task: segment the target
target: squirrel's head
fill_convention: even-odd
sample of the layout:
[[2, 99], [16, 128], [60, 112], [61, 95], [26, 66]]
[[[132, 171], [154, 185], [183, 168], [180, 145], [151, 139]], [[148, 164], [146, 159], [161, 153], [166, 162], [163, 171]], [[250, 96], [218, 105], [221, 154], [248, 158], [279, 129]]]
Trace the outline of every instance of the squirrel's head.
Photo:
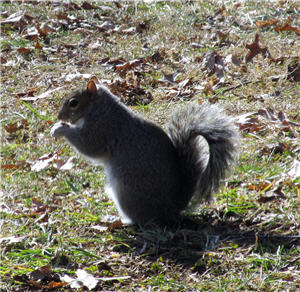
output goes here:
[[76, 92], [64, 102], [62, 107], [58, 115], [58, 119], [69, 123], [74, 124], [81, 118], [84, 116], [84, 112], [91, 102], [91, 100], [95, 98], [97, 95], [97, 88], [96, 83], [94, 79], [93, 79], [88, 82], [86, 90], [78, 92]]

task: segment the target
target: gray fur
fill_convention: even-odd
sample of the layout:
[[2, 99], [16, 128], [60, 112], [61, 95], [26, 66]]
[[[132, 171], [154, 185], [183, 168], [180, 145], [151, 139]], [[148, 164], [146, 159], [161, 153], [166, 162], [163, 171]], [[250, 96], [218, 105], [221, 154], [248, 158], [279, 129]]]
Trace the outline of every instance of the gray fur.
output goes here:
[[[181, 211], [186, 208], [189, 202], [197, 203], [202, 199], [208, 198], [212, 192], [217, 190], [220, 182], [234, 157], [238, 134], [231, 121], [217, 106], [191, 104], [175, 113], [168, 124], [167, 129], [168, 134], [155, 124], [146, 120], [133, 112], [104, 87], [100, 87], [95, 94], [84, 91], [76, 93], [66, 100], [59, 114], [59, 118], [73, 125], [62, 124], [55, 126], [51, 132], [54, 137], [64, 137], [80, 154], [98, 164], [103, 163], [107, 178], [106, 190], [117, 206], [120, 213], [125, 221], [140, 224], [155, 222], [164, 225], [176, 221], [179, 217]], [[74, 98], [79, 100], [81, 104], [76, 111], [70, 112], [69, 101]], [[198, 137], [204, 137], [209, 146], [209, 159], [205, 154], [205, 143]]]
[[178, 109], [172, 116], [167, 125], [167, 131], [176, 149], [180, 159], [182, 168], [185, 175], [185, 186], [187, 201], [192, 201], [192, 205], [197, 205], [202, 201], [210, 199], [212, 193], [217, 191], [221, 182], [225, 177], [226, 173], [234, 161], [237, 155], [239, 140], [238, 130], [234, 125], [233, 120], [225, 114], [221, 108], [216, 105], [205, 104], [201, 105], [194, 103], [189, 103], [186, 107]]

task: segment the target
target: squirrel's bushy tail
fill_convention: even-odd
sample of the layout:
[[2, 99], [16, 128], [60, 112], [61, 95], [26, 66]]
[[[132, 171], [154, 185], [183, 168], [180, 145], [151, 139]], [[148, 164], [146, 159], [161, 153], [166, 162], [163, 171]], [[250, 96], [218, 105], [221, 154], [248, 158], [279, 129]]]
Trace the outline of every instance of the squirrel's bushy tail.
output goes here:
[[190, 103], [185, 107], [178, 110], [173, 114], [167, 126], [167, 131], [178, 153], [181, 165], [182, 173], [185, 182], [183, 186], [184, 190], [182, 206], [184, 209], [191, 200], [193, 205], [198, 203], [202, 200], [206, 200], [210, 198], [211, 193], [217, 191], [221, 181], [225, 176], [226, 172], [232, 164], [237, 153], [239, 134], [231, 118], [226, 115], [218, 106], [207, 104], [200, 105], [195, 103]]

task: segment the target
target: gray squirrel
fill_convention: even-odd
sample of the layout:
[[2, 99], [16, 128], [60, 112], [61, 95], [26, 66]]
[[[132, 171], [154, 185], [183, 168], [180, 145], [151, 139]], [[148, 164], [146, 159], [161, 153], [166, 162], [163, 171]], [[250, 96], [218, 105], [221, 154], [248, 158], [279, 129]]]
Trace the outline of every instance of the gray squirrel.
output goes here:
[[144, 225], [150, 223], [155, 223], [164, 226], [178, 221], [181, 211], [187, 208], [189, 204], [195, 206], [203, 200], [209, 199], [212, 193], [217, 191], [221, 181], [236, 157], [239, 134], [231, 119], [217, 105], [190, 103], [174, 112], [166, 126], [166, 131], [135, 113], [125, 105], [105, 87], [99, 85], [97, 79], [93, 78], [88, 82], [86, 89], [76, 92], [65, 100], [57, 118], [62, 121], [55, 124], [51, 130], [51, 135], [56, 138], [63, 137], [82, 155], [95, 164], [103, 165], [106, 175], [106, 185], [105, 190], [116, 205], [123, 222]]

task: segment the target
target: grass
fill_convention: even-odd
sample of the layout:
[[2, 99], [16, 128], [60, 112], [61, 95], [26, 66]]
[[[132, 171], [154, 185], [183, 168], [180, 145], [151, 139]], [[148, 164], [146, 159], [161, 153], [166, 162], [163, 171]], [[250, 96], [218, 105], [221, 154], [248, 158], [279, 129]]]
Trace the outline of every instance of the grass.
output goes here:
[[[83, 269], [99, 280], [95, 291], [296, 291], [300, 286], [299, 269], [299, 210], [300, 202], [299, 177], [287, 176], [299, 154], [299, 127], [286, 121], [300, 124], [300, 85], [290, 68], [299, 63], [300, 42], [298, 33], [292, 30], [276, 32], [273, 25], [258, 27], [255, 22], [277, 18], [283, 24], [288, 20], [291, 27], [299, 27], [299, 4], [295, 1], [246, 1], [241, 3], [214, 1], [156, 2], [121, 2], [121, 7], [112, 2], [91, 2], [97, 9], [79, 9], [56, 2], [37, 3], [16, 1], [12, 3], [2, 3], [0, 20], [5, 22], [12, 13], [27, 14], [35, 18], [34, 23], [26, 16], [19, 22], [1, 24], [1, 189], [1, 290], [8, 291], [49, 290], [53, 288], [64, 291], [70, 288], [58, 278], [66, 274], [75, 277], [77, 269]], [[197, 210], [185, 212], [186, 218], [176, 230], [145, 229], [134, 226], [120, 226], [109, 223], [112, 215], [117, 215], [116, 209], [104, 192], [105, 177], [103, 171], [78, 157], [66, 143], [54, 140], [50, 135], [51, 125], [57, 121], [57, 113], [64, 98], [76, 88], [85, 86], [88, 79], [75, 73], [96, 75], [136, 111], [161, 125], [165, 123], [175, 107], [192, 99], [217, 103], [234, 117], [253, 112], [248, 127], [241, 122], [241, 154], [236, 166], [212, 202], [201, 205]], [[258, 32], [260, 48], [268, 48], [272, 58], [257, 54], [250, 63], [245, 61], [249, 50], [245, 45], [253, 43]], [[42, 49], [34, 48], [36, 41], [27, 35], [28, 30], [38, 24], [41, 29], [44, 22], [51, 30], [37, 36]], [[223, 78], [218, 77], [220, 66], [210, 70], [205, 61], [213, 51], [223, 60]], [[37, 172], [31, 168], [43, 156], [56, 154], [57, 158]], [[122, 64], [135, 60], [143, 60], [140, 64], [127, 70], [117, 70], [112, 60]], [[66, 162], [70, 156], [75, 156], [74, 165], [70, 170], [64, 171], [57, 168], [56, 164]], [[30, 101], [30, 97], [61, 87], [46, 97]], [[227, 59], [231, 54], [238, 59], [240, 66]], [[112, 29], [103, 29], [102, 24], [106, 21], [112, 25]], [[60, 10], [62, 20], [56, 16]], [[286, 116], [281, 123], [280, 114]], [[82, 2], [75, 1], [80, 8]], [[268, 119], [263, 113], [271, 114]]]

